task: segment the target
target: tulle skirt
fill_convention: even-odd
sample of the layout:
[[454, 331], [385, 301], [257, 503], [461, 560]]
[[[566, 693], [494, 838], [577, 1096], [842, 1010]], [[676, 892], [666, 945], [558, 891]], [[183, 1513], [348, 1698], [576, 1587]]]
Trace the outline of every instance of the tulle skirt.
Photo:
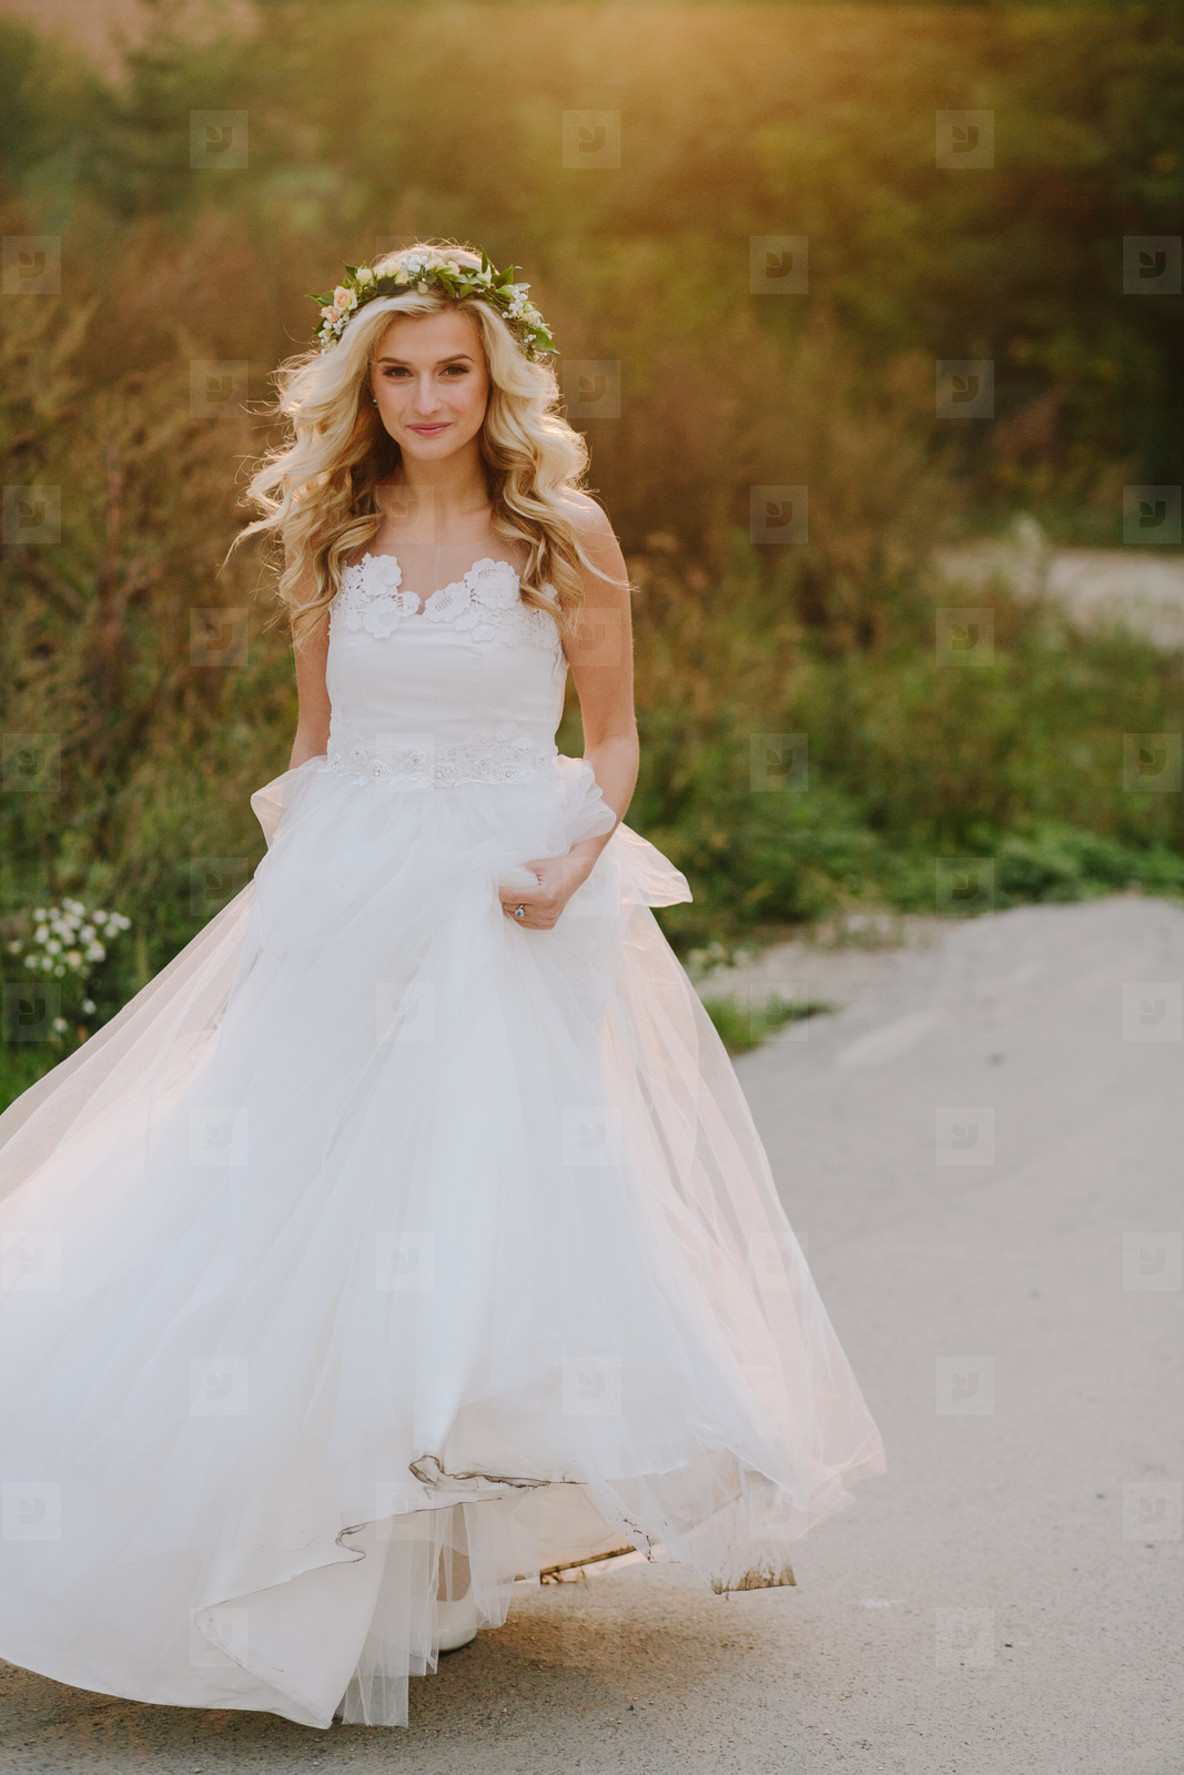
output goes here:
[[106, 1027], [0, 1118], [2, 1537], [0, 1541], [0, 1657], [79, 1687], [159, 1703], [266, 1710], [315, 1728], [346, 1721], [406, 1724], [408, 1678], [436, 1668], [438, 1578], [471, 1591], [483, 1627], [503, 1623], [517, 1578], [630, 1549], [688, 1565], [716, 1590], [791, 1583], [791, 1543], [848, 1500], [851, 1481], [883, 1467], [881, 1443], [787, 1222], [729, 1059], [649, 908], [690, 897], [685, 880], [651, 845], [621, 826], [551, 932], [522, 930], [501, 911], [497, 885], [522, 884], [521, 865], [612, 826], [588, 765], [562, 757], [527, 781], [417, 789], [341, 778], [315, 758], [252, 797], [270, 844], [253, 881]]

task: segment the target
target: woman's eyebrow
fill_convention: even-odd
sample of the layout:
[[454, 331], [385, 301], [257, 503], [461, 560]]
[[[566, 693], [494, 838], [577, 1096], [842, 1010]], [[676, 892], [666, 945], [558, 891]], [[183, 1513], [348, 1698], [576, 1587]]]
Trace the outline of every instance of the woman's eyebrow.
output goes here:
[[[457, 361], [472, 362], [471, 354], [465, 353], [457, 353], [436, 361], [440, 363], [445, 363]], [[378, 363], [388, 363], [402, 365], [409, 367], [409, 361], [387, 355], [385, 355], [374, 361]]]

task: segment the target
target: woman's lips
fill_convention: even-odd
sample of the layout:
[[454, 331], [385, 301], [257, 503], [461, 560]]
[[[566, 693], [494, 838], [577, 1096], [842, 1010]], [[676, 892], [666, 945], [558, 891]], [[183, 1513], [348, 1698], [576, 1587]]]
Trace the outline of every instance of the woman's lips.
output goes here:
[[447, 428], [448, 422], [440, 422], [432, 424], [413, 424], [408, 426], [409, 429], [421, 435], [432, 435]]

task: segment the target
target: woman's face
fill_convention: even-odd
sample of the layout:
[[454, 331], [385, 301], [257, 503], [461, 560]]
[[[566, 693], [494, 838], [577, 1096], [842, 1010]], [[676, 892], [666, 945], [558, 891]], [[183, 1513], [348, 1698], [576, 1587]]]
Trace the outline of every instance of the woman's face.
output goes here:
[[477, 323], [458, 309], [446, 309], [429, 316], [396, 316], [377, 342], [370, 365], [370, 384], [383, 425], [407, 456], [428, 461], [446, 458], [471, 442], [479, 433], [487, 406], [490, 384]]

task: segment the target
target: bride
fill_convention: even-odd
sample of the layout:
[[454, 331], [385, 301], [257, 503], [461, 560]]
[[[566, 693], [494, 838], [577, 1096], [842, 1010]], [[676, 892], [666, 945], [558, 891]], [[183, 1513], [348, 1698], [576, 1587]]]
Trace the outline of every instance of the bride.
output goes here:
[[[791, 1543], [847, 1501], [852, 1480], [883, 1468], [881, 1443], [777, 1198], [767, 1161], [725, 1050], [649, 909], [691, 897], [682, 874], [623, 823], [637, 772], [626, 569], [606, 517], [579, 488], [583, 442], [557, 413], [549, 331], [522, 286], [467, 249], [418, 247], [353, 271], [324, 299], [317, 345], [280, 373], [290, 439], [251, 483], [259, 530], [281, 541], [300, 702], [290, 769], [251, 798], [270, 847], [253, 880], [121, 1013], [0, 1117], [0, 1339], [0, 1657], [68, 1684], [148, 1702], [268, 1711], [309, 1726], [406, 1724], [408, 1678], [435, 1670], [439, 1654], [505, 1622], [516, 1581], [631, 1551], [686, 1564], [717, 1592], [792, 1583]], [[554, 743], [570, 669], [583, 716], [584, 758], [559, 756]]]

